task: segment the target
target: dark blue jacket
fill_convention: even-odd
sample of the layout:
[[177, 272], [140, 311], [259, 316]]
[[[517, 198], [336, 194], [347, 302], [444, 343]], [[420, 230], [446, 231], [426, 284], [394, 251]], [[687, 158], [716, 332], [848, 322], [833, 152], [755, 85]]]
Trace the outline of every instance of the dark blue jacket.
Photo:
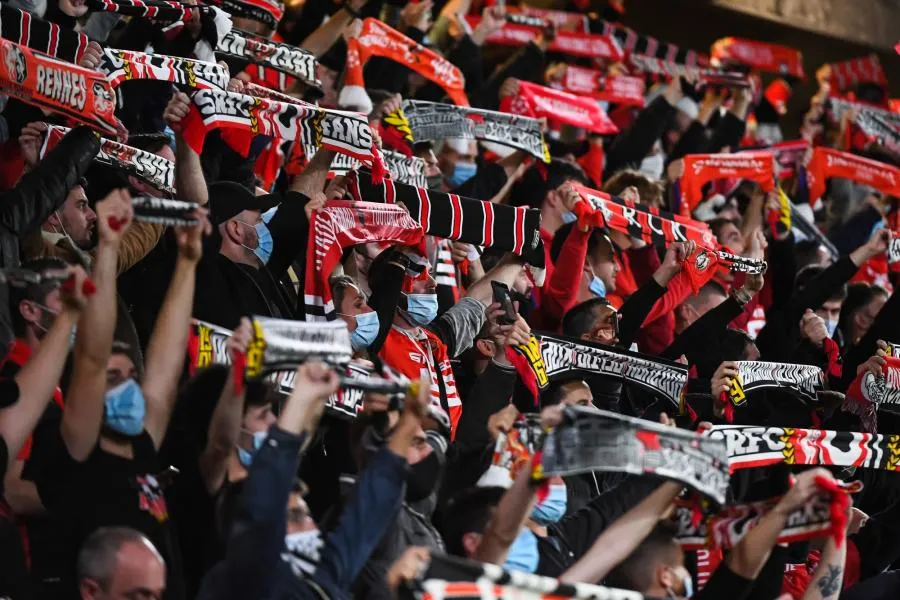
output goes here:
[[292, 435], [273, 426], [266, 441], [255, 454], [229, 541], [225, 559], [210, 571], [203, 583], [198, 600], [350, 599], [349, 588], [400, 509], [406, 475], [406, 460], [384, 448], [371, 459], [353, 491], [337, 526], [326, 538], [317, 570], [311, 579], [298, 578], [282, 557], [286, 532], [286, 515], [289, 497], [300, 460], [300, 451], [307, 437]]

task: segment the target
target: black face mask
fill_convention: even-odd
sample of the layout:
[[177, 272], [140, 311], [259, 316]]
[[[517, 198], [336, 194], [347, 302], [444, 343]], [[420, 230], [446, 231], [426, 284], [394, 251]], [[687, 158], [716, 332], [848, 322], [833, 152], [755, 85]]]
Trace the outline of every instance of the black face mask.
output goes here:
[[406, 501], [412, 503], [417, 502], [426, 498], [436, 489], [441, 477], [443, 471], [439, 457], [434, 451], [424, 459], [410, 466], [410, 471], [407, 476]]

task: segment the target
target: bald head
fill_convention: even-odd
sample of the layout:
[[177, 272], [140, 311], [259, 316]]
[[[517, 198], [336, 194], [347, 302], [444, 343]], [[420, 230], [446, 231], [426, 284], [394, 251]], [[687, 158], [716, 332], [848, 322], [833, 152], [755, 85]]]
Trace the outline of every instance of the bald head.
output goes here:
[[98, 528], [86, 541], [79, 554], [77, 564], [77, 575], [81, 600], [125, 600], [136, 597], [161, 600], [165, 591], [166, 581], [165, 562], [153, 544], [139, 532], [125, 527]]

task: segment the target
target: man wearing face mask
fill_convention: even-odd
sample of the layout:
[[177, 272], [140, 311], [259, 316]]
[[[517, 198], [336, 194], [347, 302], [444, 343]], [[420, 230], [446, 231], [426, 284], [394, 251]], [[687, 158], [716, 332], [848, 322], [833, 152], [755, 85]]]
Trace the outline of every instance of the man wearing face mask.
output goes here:
[[475, 140], [456, 138], [448, 138], [444, 143], [437, 156], [437, 163], [443, 176], [445, 185], [445, 191], [454, 190], [476, 175], [478, 168], [475, 162], [478, 154], [477, 144]]

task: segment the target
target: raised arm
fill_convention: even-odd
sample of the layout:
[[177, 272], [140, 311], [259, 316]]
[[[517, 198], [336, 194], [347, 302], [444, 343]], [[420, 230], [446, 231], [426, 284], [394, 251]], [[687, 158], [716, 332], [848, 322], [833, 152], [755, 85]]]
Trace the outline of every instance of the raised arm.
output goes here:
[[161, 446], [170, 418], [176, 396], [176, 387], [183, 368], [194, 295], [197, 264], [202, 255], [202, 235], [211, 233], [212, 228], [207, 218], [205, 209], [197, 209], [195, 216], [199, 222], [196, 226], [175, 228], [178, 251], [174, 272], [147, 349], [145, 373], [141, 387], [146, 401], [146, 413], [145, 426], [157, 449]]
[[252, 335], [252, 325], [248, 318], [242, 318], [240, 324], [225, 344], [232, 363], [212, 416], [208, 430], [207, 443], [199, 459], [200, 471], [208, 492], [212, 495], [223, 485], [227, 472], [227, 464], [239, 437], [245, 396], [244, 387], [237, 393], [235, 382], [236, 376], [243, 378], [243, 373], [235, 373], [236, 356], [246, 353], [247, 345]]
[[482, 562], [501, 565], [505, 562], [510, 547], [523, 527], [535, 504], [535, 489], [532, 478], [533, 461], [529, 461], [523, 464], [512, 486], [502, 497], [491, 519], [486, 526], [480, 542], [473, 558]]
[[[44, 411], [59, 381], [69, 349], [70, 334], [87, 302], [85, 291], [91, 292], [91, 284], [86, 284], [87, 276], [81, 267], [70, 267], [70, 283], [65, 284], [62, 291], [63, 308], [32, 357], [22, 368], [14, 378], [18, 398], [14, 404], [0, 411], [0, 436], [5, 442], [9, 452], [9, 464], [13, 463], [26, 438], [30, 435]], [[10, 385], [4, 382], [1, 386]]]
[[182, 200], [195, 202], [204, 207], [208, 202], [208, 192], [199, 156], [184, 140], [181, 133], [182, 120], [188, 113], [191, 107], [191, 101], [187, 94], [177, 91], [170, 100], [163, 114], [164, 119], [176, 134], [176, 141], [175, 180], [177, 197]]
[[819, 564], [801, 600], [836, 600], [840, 594], [843, 584], [843, 575], [846, 557], [847, 541], [838, 546], [833, 538], [829, 538], [822, 552]]
[[88, 303], [80, 322], [75, 345], [73, 371], [61, 424], [61, 436], [71, 457], [78, 462], [86, 460], [97, 443], [103, 418], [107, 363], [111, 352], [117, 314], [116, 289], [116, 269], [118, 249], [124, 234], [131, 222], [133, 213], [129, 193], [124, 190], [115, 190], [96, 205], [99, 240], [92, 276], [97, 291]]
[[291, 183], [290, 190], [304, 194], [309, 198], [313, 198], [317, 192], [323, 192], [327, 179], [327, 175], [333, 160], [335, 156], [335, 152], [331, 150], [320, 148], [313, 156], [302, 173], [296, 176]]

